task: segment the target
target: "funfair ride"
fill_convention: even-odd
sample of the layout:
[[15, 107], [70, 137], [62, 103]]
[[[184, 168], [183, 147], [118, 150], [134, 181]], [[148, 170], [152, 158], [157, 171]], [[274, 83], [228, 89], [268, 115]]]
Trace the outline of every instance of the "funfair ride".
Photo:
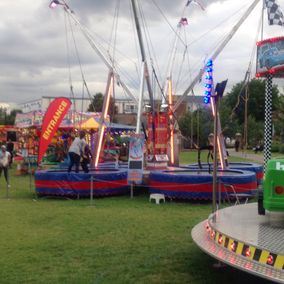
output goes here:
[[[142, 107], [144, 88], [144, 83], [146, 80], [147, 88], [149, 94], [151, 110], [146, 114], [147, 120], [147, 130], [144, 132], [147, 139], [147, 153], [146, 157], [148, 168], [153, 169], [157, 169], [166, 168], [168, 160], [167, 152], [169, 155], [169, 165], [178, 165], [173, 152], [175, 148], [174, 140], [174, 124], [175, 126], [174, 112], [201, 77], [206, 70], [210, 67], [205, 65], [203, 67], [179, 100], [173, 106], [172, 92], [171, 67], [173, 60], [170, 62], [167, 80], [165, 84], [165, 90], [168, 94], [168, 106], [167, 111], [160, 111], [160, 107], [157, 107], [154, 102], [152, 89], [149, 77], [149, 72], [137, 10], [137, 1], [131, 1], [136, 27], [140, 49], [142, 62], [141, 67], [140, 88], [138, 104], [138, 109], [136, 133], [141, 133], [141, 125]], [[209, 171], [192, 170], [180, 172], [180, 170], [174, 171], [170, 169], [174, 172], [150, 172], [150, 192], [161, 192], [171, 198], [185, 198], [212, 199], [210, 185], [212, 186], [212, 175]], [[65, 1], [51, 1], [50, 7], [61, 5], [67, 14], [76, 24], [80, 29], [90, 44], [103, 61], [109, 70], [109, 76], [104, 99], [102, 116], [95, 147], [93, 166], [97, 170], [100, 155], [102, 151], [103, 138], [105, 130], [105, 118], [108, 111], [110, 98], [114, 91], [114, 78], [123, 86], [127, 94], [135, 98], [122, 81], [116, 69], [113, 58], [105, 56], [103, 51], [99, 48], [88, 29], [80, 23], [74, 12], [70, 8]], [[243, 184], [237, 189], [250, 194], [256, 189], [254, 174], [250, 174], [250, 179], [240, 182], [239, 176], [244, 174], [240, 171], [230, 173], [230, 171], [224, 172], [227, 164], [226, 159], [226, 153], [222, 137], [219, 116], [214, 103], [215, 99], [211, 101], [213, 113], [217, 123], [218, 129], [216, 133], [219, 153], [223, 172], [219, 173], [223, 176], [227, 176], [234, 185]], [[258, 1], [254, 1], [253, 3], [212, 55], [211, 58], [215, 59], [220, 53], [255, 6]], [[193, 186], [197, 183], [203, 184], [203, 175], [207, 176], [206, 181], [209, 187], [205, 192], [196, 192]], [[169, 183], [160, 187], [155, 181], [157, 174], [159, 179], [166, 175], [171, 175], [172, 179]], [[186, 183], [190, 185], [190, 188], [183, 192], [185, 177], [187, 178]], [[173, 193], [171, 189], [177, 182], [180, 186]], [[236, 180], [232, 180], [231, 175], [233, 175]], [[213, 176], [216, 181], [216, 172]], [[169, 144], [166, 137], [169, 137]], [[169, 135], [167, 135], [168, 130], [169, 125]], [[212, 83], [212, 91], [214, 87]], [[190, 180], [193, 176], [193, 181]]]
[[[263, 193], [261, 187], [259, 191], [258, 203], [247, 203], [245, 198], [244, 204], [241, 204], [242, 201], [239, 195], [234, 191], [229, 192], [235, 196], [236, 200], [235, 206], [231, 206], [220, 210], [216, 210], [216, 206], [213, 204], [212, 214], [205, 220], [194, 227], [191, 233], [194, 242], [204, 251], [211, 256], [226, 264], [246, 272], [277, 283], [284, 283], [284, 250], [283, 241], [284, 229], [283, 225], [284, 215], [284, 202], [283, 169], [284, 171], [283, 159], [271, 160], [272, 122], [272, 77], [283, 78], [284, 62], [284, 41], [283, 37], [277, 37], [259, 41], [258, 43], [256, 77], [266, 77], [265, 106], [264, 152], [265, 172], [265, 177], [263, 185]], [[267, 0], [264, 3], [267, 9], [270, 24], [284, 25], [284, 18], [279, 6], [276, 2]]]

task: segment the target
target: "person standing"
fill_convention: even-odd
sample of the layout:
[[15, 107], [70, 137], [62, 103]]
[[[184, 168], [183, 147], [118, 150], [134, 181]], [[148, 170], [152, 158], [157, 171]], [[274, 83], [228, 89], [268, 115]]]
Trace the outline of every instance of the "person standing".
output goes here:
[[2, 174], [2, 171], [4, 171], [4, 176], [8, 187], [10, 187], [8, 171], [9, 164], [11, 157], [10, 153], [6, 150], [6, 146], [4, 145], [1, 146], [0, 157], [0, 178]]
[[83, 152], [81, 162], [81, 166], [84, 172], [87, 173], [89, 172], [89, 168], [88, 166], [90, 163], [92, 159], [92, 154], [90, 148], [88, 144], [86, 144], [83, 150]]
[[68, 173], [70, 173], [74, 164], [75, 164], [75, 172], [78, 173], [79, 171], [80, 162], [81, 156], [83, 152], [85, 145], [87, 144], [84, 138], [85, 138], [85, 133], [84, 131], [80, 131], [80, 133], [79, 137], [76, 137], [72, 143], [69, 149], [68, 153], [70, 162], [69, 163], [68, 169]]
[[239, 150], [240, 145], [240, 141], [236, 139], [235, 144], [235, 151], [238, 152]]
[[14, 144], [11, 140], [10, 138], [7, 143], [7, 150], [10, 154], [10, 158], [9, 167], [11, 168], [13, 160]]

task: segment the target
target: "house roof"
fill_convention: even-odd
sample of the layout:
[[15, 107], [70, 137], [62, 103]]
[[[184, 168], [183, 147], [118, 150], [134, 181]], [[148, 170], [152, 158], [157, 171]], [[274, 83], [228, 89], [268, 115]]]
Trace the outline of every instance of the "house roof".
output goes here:
[[185, 100], [185, 102], [187, 102], [189, 104], [194, 104], [203, 105], [204, 103], [204, 96], [198, 96], [194, 95], [196, 96], [190, 95], [192, 96], [187, 96]]
[[135, 130], [136, 128], [136, 127], [123, 124], [110, 122], [110, 123], [107, 124], [107, 128], [108, 127], [112, 129], [123, 130]]

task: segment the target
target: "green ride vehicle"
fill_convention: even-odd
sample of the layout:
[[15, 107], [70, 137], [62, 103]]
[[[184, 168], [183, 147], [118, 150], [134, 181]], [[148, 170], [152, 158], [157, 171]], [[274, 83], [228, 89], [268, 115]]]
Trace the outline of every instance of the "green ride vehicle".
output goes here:
[[284, 211], [284, 159], [273, 159], [268, 161], [266, 168], [265, 178], [263, 184], [263, 190], [259, 190], [258, 195], [258, 213], [261, 215], [265, 215], [265, 210], [272, 211]]

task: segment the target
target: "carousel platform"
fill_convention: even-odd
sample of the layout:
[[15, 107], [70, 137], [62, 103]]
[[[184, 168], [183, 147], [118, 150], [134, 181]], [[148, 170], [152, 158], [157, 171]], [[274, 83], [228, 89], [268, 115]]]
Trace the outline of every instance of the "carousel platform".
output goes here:
[[255, 203], [244, 204], [229, 207], [217, 211], [215, 221], [212, 214], [208, 218], [194, 227], [191, 233], [194, 242], [206, 253], [220, 261], [226, 264], [246, 272], [279, 283], [284, 283], [284, 214], [276, 212], [269, 212], [264, 216], [258, 215], [257, 204]]

